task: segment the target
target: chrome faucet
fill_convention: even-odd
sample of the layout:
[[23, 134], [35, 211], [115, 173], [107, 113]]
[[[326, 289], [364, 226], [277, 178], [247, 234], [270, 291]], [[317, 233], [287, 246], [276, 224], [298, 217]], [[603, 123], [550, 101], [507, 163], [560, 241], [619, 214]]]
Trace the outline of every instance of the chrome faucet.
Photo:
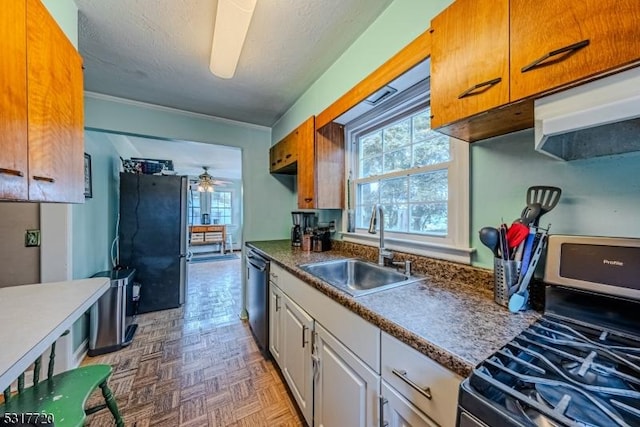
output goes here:
[[373, 208], [368, 231], [371, 234], [376, 234], [376, 226], [378, 215], [380, 224], [379, 227], [379, 246], [378, 261], [378, 265], [383, 266], [385, 265], [385, 259], [392, 260], [394, 254], [390, 251], [385, 249], [384, 242], [384, 212], [381, 204], [375, 204]]

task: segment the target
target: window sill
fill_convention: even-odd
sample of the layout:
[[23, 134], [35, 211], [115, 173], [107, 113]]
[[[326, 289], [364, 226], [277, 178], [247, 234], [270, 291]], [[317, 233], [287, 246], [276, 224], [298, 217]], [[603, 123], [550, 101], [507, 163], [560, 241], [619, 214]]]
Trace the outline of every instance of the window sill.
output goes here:
[[[411, 254], [450, 261], [470, 265], [471, 263], [471, 254], [476, 250], [473, 248], [457, 247], [452, 245], [429, 242], [423, 242], [391, 237], [385, 237], [385, 249], [394, 250]], [[360, 233], [354, 233], [342, 232], [342, 238], [344, 241], [377, 247], [379, 243], [379, 235], [375, 235]]]

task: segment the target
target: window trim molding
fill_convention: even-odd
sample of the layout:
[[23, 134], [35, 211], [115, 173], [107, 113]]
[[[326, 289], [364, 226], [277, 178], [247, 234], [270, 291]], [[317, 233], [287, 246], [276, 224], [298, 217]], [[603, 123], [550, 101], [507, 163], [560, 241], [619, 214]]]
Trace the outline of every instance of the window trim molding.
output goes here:
[[[229, 217], [230, 223], [223, 223], [219, 225], [233, 225], [234, 211], [234, 201], [235, 193], [234, 189], [228, 189], [222, 188], [219, 190], [214, 190], [214, 194], [216, 192], [225, 192], [230, 193], [230, 204], [229, 209], [228, 207], [230, 213]], [[213, 221], [213, 208], [214, 210], [213, 201], [213, 197], [212, 195], [211, 206], [211, 218]], [[228, 208], [223, 208], [226, 209]]]
[[[449, 176], [448, 227], [447, 236], [397, 233], [385, 230], [385, 248], [467, 264], [471, 264], [471, 255], [475, 250], [469, 247], [470, 241], [470, 177], [469, 143], [450, 137], [449, 139], [452, 161], [419, 168], [438, 170], [446, 166]], [[410, 115], [430, 104], [429, 79], [425, 79], [379, 106], [364, 114], [347, 125], [346, 132], [347, 169], [345, 171], [345, 181], [350, 188], [345, 192], [346, 205], [355, 213], [357, 194], [356, 181], [361, 182], [368, 180], [374, 182], [380, 180], [380, 175], [359, 179], [353, 177], [358, 166], [357, 145], [357, 136], [374, 131], [398, 120], [398, 114]], [[347, 232], [348, 210], [343, 211], [342, 232], [342, 240], [369, 245], [377, 246], [378, 237], [361, 231]], [[368, 125], [373, 118], [381, 118], [375, 125]], [[396, 172], [399, 177], [407, 174], [407, 170]], [[416, 237], [410, 239], [405, 236]], [[392, 173], [385, 178], [391, 177]]]

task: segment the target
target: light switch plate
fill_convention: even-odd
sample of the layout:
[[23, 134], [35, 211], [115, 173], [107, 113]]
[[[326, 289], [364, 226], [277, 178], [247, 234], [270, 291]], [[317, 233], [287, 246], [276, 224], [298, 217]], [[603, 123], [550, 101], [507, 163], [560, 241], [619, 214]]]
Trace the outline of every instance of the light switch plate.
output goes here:
[[25, 235], [25, 247], [39, 247], [41, 242], [41, 234], [40, 230], [26, 230]]

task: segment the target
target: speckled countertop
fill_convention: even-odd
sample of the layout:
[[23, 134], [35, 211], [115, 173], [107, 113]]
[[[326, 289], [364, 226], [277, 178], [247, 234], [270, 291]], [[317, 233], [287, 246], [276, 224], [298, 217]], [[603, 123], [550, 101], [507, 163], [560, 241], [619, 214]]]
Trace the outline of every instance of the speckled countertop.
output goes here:
[[330, 252], [305, 252], [291, 246], [289, 240], [251, 242], [247, 243], [294, 275], [385, 331], [463, 377], [468, 376], [473, 368], [524, 330], [541, 315], [531, 310], [515, 314], [493, 302], [493, 292], [487, 287], [487, 271], [452, 263], [408, 256], [403, 257], [412, 259], [415, 271], [426, 278], [422, 281], [355, 298], [298, 268], [302, 264], [356, 256], [371, 260], [378, 249], [338, 242]]

